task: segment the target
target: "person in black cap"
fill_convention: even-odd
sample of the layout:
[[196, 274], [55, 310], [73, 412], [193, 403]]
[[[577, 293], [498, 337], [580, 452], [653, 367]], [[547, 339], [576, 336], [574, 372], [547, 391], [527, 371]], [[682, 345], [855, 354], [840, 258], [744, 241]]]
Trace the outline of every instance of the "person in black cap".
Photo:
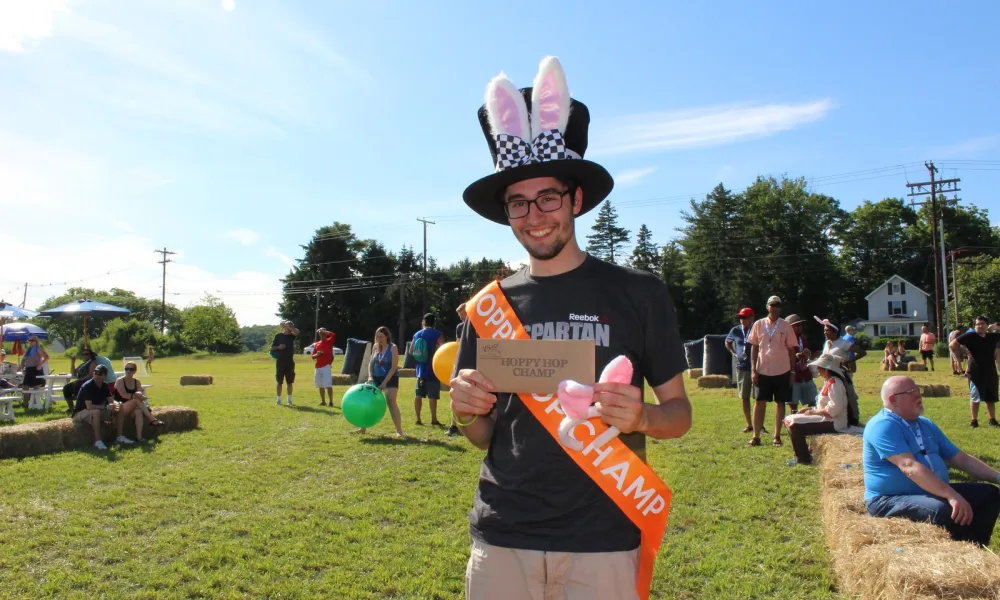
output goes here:
[[[95, 447], [100, 450], [107, 450], [106, 446], [102, 440], [100, 431], [101, 423], [109, 421], [116, 416], [116, 410], [119, 405], [114, 400], [111, 388], [106, 381], [108, 370], [105, 365], [97, 365], [93, 372], [93, 376], [80, 387], [76, 397], [76, 403], [72, 420], [76, 424], [83, 425], [90, 422], [92, 428]], [[125, 438], [119, 436], [118, 443], [135, 443]]]
[[431, 425], [442, 426], [437, 417], [437, 402], [440, 397], [441, 382], [437, 378], [432, 367], [433, 356], [436, 351], [443, 343], [443, 333], [434, 327], [437, 319], [433, 313], [426, 313], [422, 320], [422, 329], [415, 333], [412, 340], [411, 352], [416, 364], [416, 374], [417, 382], [414, 402], [416, 417], [416, 425], [422, 425], [421, 416], [423, 397], [429, 398], [431, 418]]
[[[496, 171], [470, 185], [463, 194], [464, 203], [482, 217], [508, 228], [528, 253], [528, 266], [500, 280], [500, 287], [531, 339], [594, 339], [596, 374], [618, 355], [628, 356], [635, 367], [631, 384], [603, 383], [594, 386], [601, 421], [622, 431], [619, 439], [644, 461], [646, 436], [662, 439], [680, 437], [691, 427], [691, 406], [684, 390], [683, 373], [686, 367], [674, 306], [664, 283], [654, 275], [602, 261], [582, 251], [576, 239], [575, 219], [597, 207], [611, 192], [614, 180], [602, 166], [584, 159], [590, 117], [586, 105], [570, 97], [559, 61], [551, 56], [542, 60], [533, 88], [518, 89], [502, 74], [491, 81], [478, 116]], [[451, 389], [451, 407], [462, 433], [478, 448], [487, 449], [470, 515], [471, 553], [466, 575], [466, 596], [479, 600], [540, 597], [636, 599], [641, 530], [576, 462], [516, 394], [493, 394], [493, 385], [476, 367], [476, 327], [464, 327]], [[644, 403], [644, 379], [652, 389], [653, 403]]]

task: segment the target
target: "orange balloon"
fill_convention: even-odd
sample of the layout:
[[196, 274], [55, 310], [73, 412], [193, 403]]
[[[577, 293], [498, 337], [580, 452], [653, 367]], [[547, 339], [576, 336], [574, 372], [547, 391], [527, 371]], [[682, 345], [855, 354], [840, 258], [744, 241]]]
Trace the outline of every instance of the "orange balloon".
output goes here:
[[447, 342], [437, 349], [434, 355], [432, 363], [432, 369], [438, 380], [446, 384], [450, 381], [453, 368], [457, 358], [458, 342]]

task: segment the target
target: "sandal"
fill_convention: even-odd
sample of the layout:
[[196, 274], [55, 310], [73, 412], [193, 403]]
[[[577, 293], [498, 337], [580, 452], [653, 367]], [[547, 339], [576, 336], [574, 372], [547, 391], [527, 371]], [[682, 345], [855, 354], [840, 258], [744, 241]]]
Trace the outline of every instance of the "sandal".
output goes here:
[[746, 433], [754, 431], [752, 426], [746, 426], [742, 431], [742, 433]]
[[782, 447], [783, 444], [780, 438], [774, 438], [772, 444], [774, 448]]
[[150, 424], [151, 426], [156, 427], [164, 426], [166, 422], [156, 419], [158, 420], [153, 420]]
[[756, 437], [754, 437], [748, 442], [747, 442], [746, 446], [751, 447], [760, 446], [761, 444], [760, 439]]

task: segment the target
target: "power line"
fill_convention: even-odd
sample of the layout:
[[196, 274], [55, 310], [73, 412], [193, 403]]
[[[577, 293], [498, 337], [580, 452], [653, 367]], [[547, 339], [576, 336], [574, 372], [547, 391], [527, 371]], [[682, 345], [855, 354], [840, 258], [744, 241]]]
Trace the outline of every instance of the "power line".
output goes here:
[[154, 253], [158, 253], [162, 254], [162, 260], [157, 263], [163, 265], [162, 280], [161, 311], [161, 335], [165, 334], [166, 306], [166, 264], [173, 261], [166, 256], [176, 254], [165, 247], [161, 250], [154, 250]]

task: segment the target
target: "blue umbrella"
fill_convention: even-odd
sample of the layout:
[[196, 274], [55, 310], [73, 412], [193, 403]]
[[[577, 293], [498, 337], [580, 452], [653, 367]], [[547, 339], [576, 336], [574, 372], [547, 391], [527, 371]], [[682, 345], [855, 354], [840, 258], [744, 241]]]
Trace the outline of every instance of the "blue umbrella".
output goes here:
[[3, 326], [3, 341], [19, 341], [23, 342], [27, 341], [30, 336], [35, 336], [41, 339], [47, 339], [48, 335], [46, 331], [40, 327], [29, 323], [11, 323]]
[[66, 317], [83, 316], [83, 321], [84, 343], [86, 343], [87, 337], [86, 320], [88, 316], [97, 317], [118, 317], [131, 313], [130, 309], [120, 307], [100, 302], [87, 299], [79, 299], [61, 306], [40, 311], [40, 315], [52, 317]]
[[36, 317], [39, 313], [35, 311], [23, 308], [0, 301], [0, 318], [10, 318], [23, 319]]

